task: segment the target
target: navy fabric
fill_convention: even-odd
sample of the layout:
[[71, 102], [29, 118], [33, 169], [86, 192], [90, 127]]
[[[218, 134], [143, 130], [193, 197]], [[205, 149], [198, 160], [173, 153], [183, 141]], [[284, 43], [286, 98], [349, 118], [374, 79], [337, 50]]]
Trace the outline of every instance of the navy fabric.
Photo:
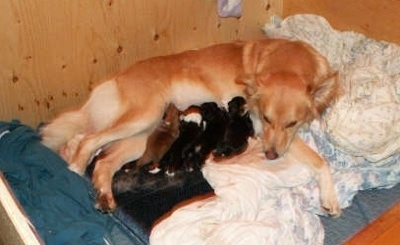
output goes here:
[[46, 244], [94, 244], [105, 244], [104, 239], [110, 239], [107, 230], [113, 229], [114, 223], [109, 216], [100, 214], [93, 206], [93, 193], [86, 180], [66, 169], [66, 163], [56, 154], [42, 145], [36, 132], [29, 127], [22, 125], [16, 121], [10, 123], [0, 122], [0, 170], [5, 176], [14, 193], [27, 213], [38, 232]]
[[[152, 181], [152, 186], [157, 186], [157, 188], [152, 188], [148, 185], [138, 185], [129, 192], [116, 195], [116, 200], [119, 206], [118, 211], [114, 213], [114, 217], [118, 218], [129, 228], [133, 229], [136, 233], [140, 232], [148, 243], [148, 236], [155, 221], [170, 210], [177, 204], [182, 201], [190, 199], [192, 197], [213, 192], [212, 188], [204, 178], [200, 170], [195, 170], [182, 175], [180, 179], [171, 178], [170, 182], [168, 186], [164, 179], [169, 178], [165, 174], [155, 175]], [[116, 174], [114, 181], [118, 180], [119, 175]], [[165, 183], [164, 187], [160, 187], [160, 183]], [[145, 186], [144, 189], [140, 187]]]

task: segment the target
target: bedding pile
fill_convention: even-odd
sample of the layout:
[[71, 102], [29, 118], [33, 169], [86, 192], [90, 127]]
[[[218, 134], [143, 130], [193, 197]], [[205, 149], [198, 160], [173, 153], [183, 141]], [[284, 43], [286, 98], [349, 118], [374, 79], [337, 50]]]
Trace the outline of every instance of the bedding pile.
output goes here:
[[[334, 181], [341, 208], [345, 208], [351, 205], [353, 198], [358, 191], [375, 188], [389, 188], [400, 182], [400, 116], [398, 112], [400, 100], [400, 47], [387, 42], [374, 40], [353, 32], [341, 32], [334, 30], [324, 18], [314, 15], [295, 15], [283, 20], [276, 16], [264, 28], [267, 37], [281, 37], [302, 40], [309, 43], [328, 58], [333, 68], [339, 71], [343, 90], [341, 96], [335, 104], [331, 106], [320, 121], [314, 121], [308, 129], [303, 130], [300, 134], [307, 144], [324, 157], [331, 167]], [[320, 207], [318, 185], [307, 170], [296, 162], [302, 159], [294, 159], [288, 163], [270, 162], [263, 159], [260, 141], [250, 141], [249, 149], [239, 157], [229, 160], [223, 164], [208, 160], [203, 170], [204, 176], [213, 188], [216, 196], [181, 207], [154, 227], [150, 236], [150, 243], [154, 245], [161, 244], [323, 244], [324, 232], [319, 216], [324, 214]]]

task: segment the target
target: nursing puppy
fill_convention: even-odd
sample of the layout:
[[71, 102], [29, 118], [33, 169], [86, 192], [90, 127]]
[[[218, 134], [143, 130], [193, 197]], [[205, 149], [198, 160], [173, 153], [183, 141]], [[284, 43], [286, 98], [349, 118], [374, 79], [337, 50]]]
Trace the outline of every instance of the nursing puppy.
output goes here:
[[202, 134], [204, 130], [204, 126], [202, 122], [202, 116], [200, 112], [200, 107], [196, 106], [192, 106], [183, 112], [181, 117], [179, 130], [180, 132], [179, 137], [174, 141], [169, 149], [161, 159], [160, 162], [159, 169], [168, 175], [174, 175], [178, 171], [186, 171], [185, 161], [184, 157], [185, 153], [191, 148], [197, 138]]
[[214, 160], [235, 156], [246, 150], [248, 143], [248, 138], [254, 136], [254, 130], [251, 118], [247, 106], [245, 98], [239, 96], [234, 98], [228, 102], [228, 108], [229, 120], [222, 138], [218, 144], [213, 152]]
[[[173, 102], [181, 112], [191, 105], [198, 105], [205, 102], [217, 102], [228, 101], [236, 96], [244, 96], [248, 102], [256, 132], [263, 142], [264, 150], [268, 159], [275, 159], [285, 154], [289, 147], [304, 147], [305, 144], [296, 140], [296, 132], [298, 128], [318, 117], [332, 100], [337, 92], [337, 74], [331, 71], [327, 60], [310, 46], [302, 42], [279, 39], [264, 39], [254, 41], [220, 44], [200, 49], [167, 56], [156, 57], [137, 62], [108, 80], [95, 87], [86, 103], [79, 109], [64, 113], [42, 128], [42, 143], [57, 152], [64, 148], [68, 148], [69, 141], [79, 135], [77, 147], [65, 150], [69, 155], [67, 160], [72, 171], [83, 175], [90, 158], [98, 149], [111, 144], [110, 154], [114, 156], [101, 164], [97, 163], [93, 173], [93, 184], [99, 192], [98, 198], [111, 210], [116, 207], [112, 197], [111, 180], [114, 173], [126, 162], [139, 158], [144, 151], [147, 138], [159, 123], [168, 104]], [[329, 168], [320, 156], [310, 158], [307, 166], [315, 173], [320, 185], [322, 206], [331, 214], [338, 214], [339, 210], [332, 181], [329, 177]], [[304, 155], [316, 154], [307, 146], [308, 151], [304, 151]], [[136, 148], [132, 152], [132, 145]]]
[[146, 150], [143, 154], [136, 162], [135, 168], [139, 169], [141, 167], [149, 163], [158, 164], [161, 159], [164, 155], [169, 149], [173, 143], [179, 136], [179, 124], [180, 126], [179, 117], [180, 112], [172, 103], [168, 105], [166, 110], [165, 115], [159, 126], [155, 129], [153, 133], [149, 135], [146, 146]]
[[218, 106], [215, 102], [207, 102], [200, 105], [200, 110], [202, 117], [202, 121], [205, 127], [203, 132], [198, 136], [190, 147], [183, 153], [184, 164], [188, 170], [200, 169], [207, 159], [212, 152], [217, 147], [218, 143], [222, 141], [228, 122], [228, 115], [227, 111], [223, 108]]

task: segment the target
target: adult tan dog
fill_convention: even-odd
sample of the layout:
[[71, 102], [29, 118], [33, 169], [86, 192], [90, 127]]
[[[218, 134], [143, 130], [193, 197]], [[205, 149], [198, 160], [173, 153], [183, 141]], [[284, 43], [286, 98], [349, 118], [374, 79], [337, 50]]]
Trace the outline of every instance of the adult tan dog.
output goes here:
[[111, 177], [126, 162], [140, 157], [144, 152], [147, 138], [161, 120], [166, 107], [170, 103], [174, 103], [178, 109], [182, 111], [191, 105], [214, 101], [220, 104], [237, 96], [244, 96], [248, 99], [256, 130], [263, 143], [267, 159], [273, 160], [285, 154], [293, 141], [292, 147], [302, 150], [307, 163], [314, 172], [320, 184], [322, 205], [329, 214], [337, 215], [339, 210], [328, 167], [322, 158], [320, 157], [295, 136], [298, 128], [318, 117], [336, 95], [338, 86], [337, 75], [331, 71], [327, 60], [318, 53], [310, 46], [302, 42], [279, 39], [265, 39], [253, 41], [241, 41], [216, 45], [197, 50], [188, 51], [172, 55], [152, 58], [135, 63], [127, 69], [97, 86], [86, 103], [80, 109], [62, 114], [42, 129], [42, 142], [50, 148], [60, 153], [69, 162], [69, 169], [83, 175], [90, 158], [98, 149], [103, 148], [106, 154], [96, 165], [93, 175], [93, 184], [99, 192], [97, 203], [102, 210], [112, 210], [116, 206], [111, 189]]

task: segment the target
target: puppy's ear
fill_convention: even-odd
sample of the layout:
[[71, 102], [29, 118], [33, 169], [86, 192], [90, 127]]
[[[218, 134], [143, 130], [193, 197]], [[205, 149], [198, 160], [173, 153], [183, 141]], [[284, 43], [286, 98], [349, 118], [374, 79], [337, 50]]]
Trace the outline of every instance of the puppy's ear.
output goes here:
[[316, 87], [314, 88], [310, 88], [310, 92], [313, 98], [315, 110], [320, 114], [324, 111], [329, 104], [336, 98], [339, 92], [339, 87], [338, 72], [333, 72], [318, 79], [320, 80], [316, 82]]

